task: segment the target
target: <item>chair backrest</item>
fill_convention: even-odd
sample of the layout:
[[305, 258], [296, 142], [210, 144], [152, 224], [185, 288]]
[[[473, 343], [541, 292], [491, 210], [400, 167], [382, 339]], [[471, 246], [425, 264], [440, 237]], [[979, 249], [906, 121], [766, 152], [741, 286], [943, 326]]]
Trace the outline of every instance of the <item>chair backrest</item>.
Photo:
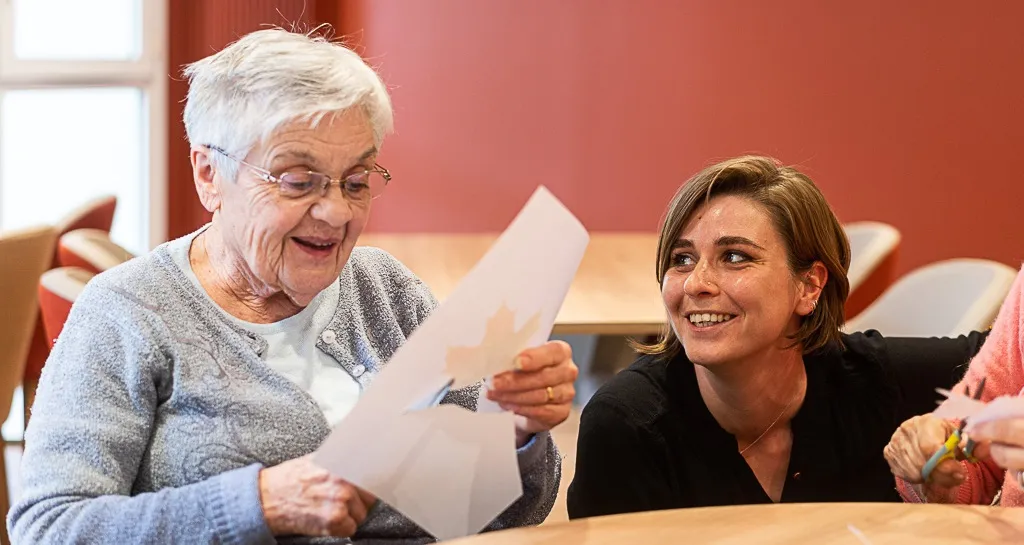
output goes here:
[[38, 289], [41, 315], [49, 347], [52, 348], [63, 327], [72, 308], [74, 302], [90, 280], [94, 277], [94, 273], [77, 267], [60, 267], [46, 272], [41, 276]]
[[848, 223], [844, 225], [851, 247], [851, 260], [848, 276], [850, 287], [844, 310], [845, 318], [850, 319], [863, 311], [881, 295], [896, 279], [898, 255], [898, 249], [901, 237], [899, 232], [895, 227], [881, 222], [865, 221]]
[[8, 418], [14, 393], [21, 383], [28, 350], [38, 316], [37, 286], [41, 276], [49, 267], [51, 263], [57, 232], [53, 227], [39, 227], [0, 234], [0, 293], [3, 299], [3, 310], [0, 314], [0, 422]]
[[103, 195], [84, 203], [64, 216], [55, 226], [60, 235], [78, 229], [88, 228], [101, 230], [109, 232], [111, 228], [116, 209], [117, 199], [115, 195]]
[[[66, 215], [55, 225], [58, 235], [58, 239], [65, 234], [78, 229], [95, 229], [109, 233], [111, 229], [116, 209], [117, 200], [115, 196], [105, 195], [94, 199], [83, 204]], [[53, 267], [67, 265], [59, 262], [59, 256], [55, 253]]]
[[848, 223], [843, 226], [849, 240], [851, 248], [851, 262], [848, 274], [851, 293], [860, 287], [882, 261], [898, 247], [901, 239], [900, 233], [894, 226], [880, 222], [865, 221]]
[[64, 266], [81, 268], [97, 274], [121, 264], [135, 257], [132, 253], [112, 241], [107, 232], [96, 229], [79, 229], [67, 233], [61, 236], [58, 243], [59, 262]]
[[994, 319], [1016, 276], [1017, 270], [997, 262], [979, 259], [952, 259], [934, 263], [915, 270], [900, 279], [862, 313], [847, 322], [844, 330], [850, 332], [874, 329], [888, 336], [930, 337], [935, 336], [954, 336], [988, 328]]

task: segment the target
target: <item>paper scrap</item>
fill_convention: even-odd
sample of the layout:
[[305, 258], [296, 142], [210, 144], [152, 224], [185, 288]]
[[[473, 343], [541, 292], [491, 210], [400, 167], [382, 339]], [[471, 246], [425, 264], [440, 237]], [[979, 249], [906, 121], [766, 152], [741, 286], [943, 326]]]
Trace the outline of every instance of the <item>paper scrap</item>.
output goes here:
[[[316, 462], [336, 475], [372, 493], [438, 539], [445, 540], [477, 533], [523, 494], [515, 447], [515, 414], [503, 411], [480, 393], [478, 380], [513, 366], [513, 357], [524, 348], [545, 343], [590, 239], [583, 225], [545, 188], [540, 186], [502, 235], [445, 300], [412, 333], [368, 387], [347, 417], [339, 423], [314, 455]], [[434, 405], [430, 402], [452, 381], [453, 392], [478, 398], [476, 413], [454, 405]], [[458, 385], [471, 385], [460, 393]]]
[[863, 532], [852, 524], [848, 524], [847, 527], [850, 532], [864, 545], [872, 545], [871, 542]]

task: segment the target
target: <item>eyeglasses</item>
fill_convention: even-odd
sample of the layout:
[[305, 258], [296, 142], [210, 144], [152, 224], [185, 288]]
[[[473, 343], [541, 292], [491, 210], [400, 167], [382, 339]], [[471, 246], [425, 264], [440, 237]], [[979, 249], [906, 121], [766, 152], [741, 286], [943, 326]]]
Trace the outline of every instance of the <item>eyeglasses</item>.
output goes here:
[[368, 201], [379, 197], [384, 191], [391, 178], [389, 171], [378, 164], [374, 164], [374, 168], [354, 173], [342, 178], [334, 179], [326, 174], [310, 171], [289, 171], [276, 176], [266, 169], [251, 164], [228, 153], [219, 147], [206, 146], [210, 149], [238, 162], [256, 172], [263, 181], [277, 184], [282, 195], [287, 198], [298, 199], [309, 195], [318, 190], [324, 196], [331, 184], [337, 182], [344, 194], [353, 201], [360, 202]]

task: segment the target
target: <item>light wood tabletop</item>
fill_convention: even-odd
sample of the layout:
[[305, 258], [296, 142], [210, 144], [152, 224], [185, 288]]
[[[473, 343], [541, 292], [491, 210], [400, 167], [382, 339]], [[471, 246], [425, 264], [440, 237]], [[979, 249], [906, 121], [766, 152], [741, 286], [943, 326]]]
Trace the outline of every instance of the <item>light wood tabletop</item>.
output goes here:
[[815, 504], [775, 504], [683, 509], [591, 518], [534, 527], [492, 532], [445, 542], [451, 545], [603, 545], [645, 544], [786, 545], [815, 544], [844, 545], [911, 545], [997, 544], [1024, 543], [1024, 508], [1006, 508], [954, 505], [923, 505], [888, 503], [819, 503]]
[[[658, 333], [665, 322], [665, 312], [653, 270], [658, 236], [654, 233], [592, 233], [589, 245], [554, 325], [553, 334], [646, 335]], [[366, 233], [360, 237], [358, 245], [378, 247], [390, 253], [407, 266], [429, 286], [439, 300], [443, 301], [497, 239], [498, 234], [380, 234]]]

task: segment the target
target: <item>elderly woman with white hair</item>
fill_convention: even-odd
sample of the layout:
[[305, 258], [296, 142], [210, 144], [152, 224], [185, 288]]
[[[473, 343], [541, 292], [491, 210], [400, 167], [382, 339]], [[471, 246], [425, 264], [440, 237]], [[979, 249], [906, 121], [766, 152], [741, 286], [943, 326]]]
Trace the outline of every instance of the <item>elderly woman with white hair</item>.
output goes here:
[[[383, 138], [392, 128], [392, 110], [386, 90], [376, 73], [349, 49], [321, 39], [275, 29], [257, 31], [185, 69], [190, 82], [185, 114], [195, 188], [212, 221], [201, 229], [96, 277], [80, 296], [44, 369], [28, 430], [22, 463], [23, 491], [6, 520], [16, 543], [264, 543], [322, 535], [318, 542], [429, 542], [432, 538], [400, 513], [313, 463], [311, 456], [401, 344], [437, 304], [425, 284], [384, 251], [355, 246], [374, 200], [392, 177], [376, 160]], [[553, 505], [560, 477], [560, 459], [548, 431], [567, 418], [577, 371], [566, 344], [551, 342], [521, 352], [514, 371], [497, 375], [490, 384], [449, 392], [443, 401], [474, 410], [481, 394], [519, 415], [516, 436], [524, 494], [486, 528], [495, 529], [541, 523]], [[359, 457], [361, 437], [352, 437], [350, 455]]]

